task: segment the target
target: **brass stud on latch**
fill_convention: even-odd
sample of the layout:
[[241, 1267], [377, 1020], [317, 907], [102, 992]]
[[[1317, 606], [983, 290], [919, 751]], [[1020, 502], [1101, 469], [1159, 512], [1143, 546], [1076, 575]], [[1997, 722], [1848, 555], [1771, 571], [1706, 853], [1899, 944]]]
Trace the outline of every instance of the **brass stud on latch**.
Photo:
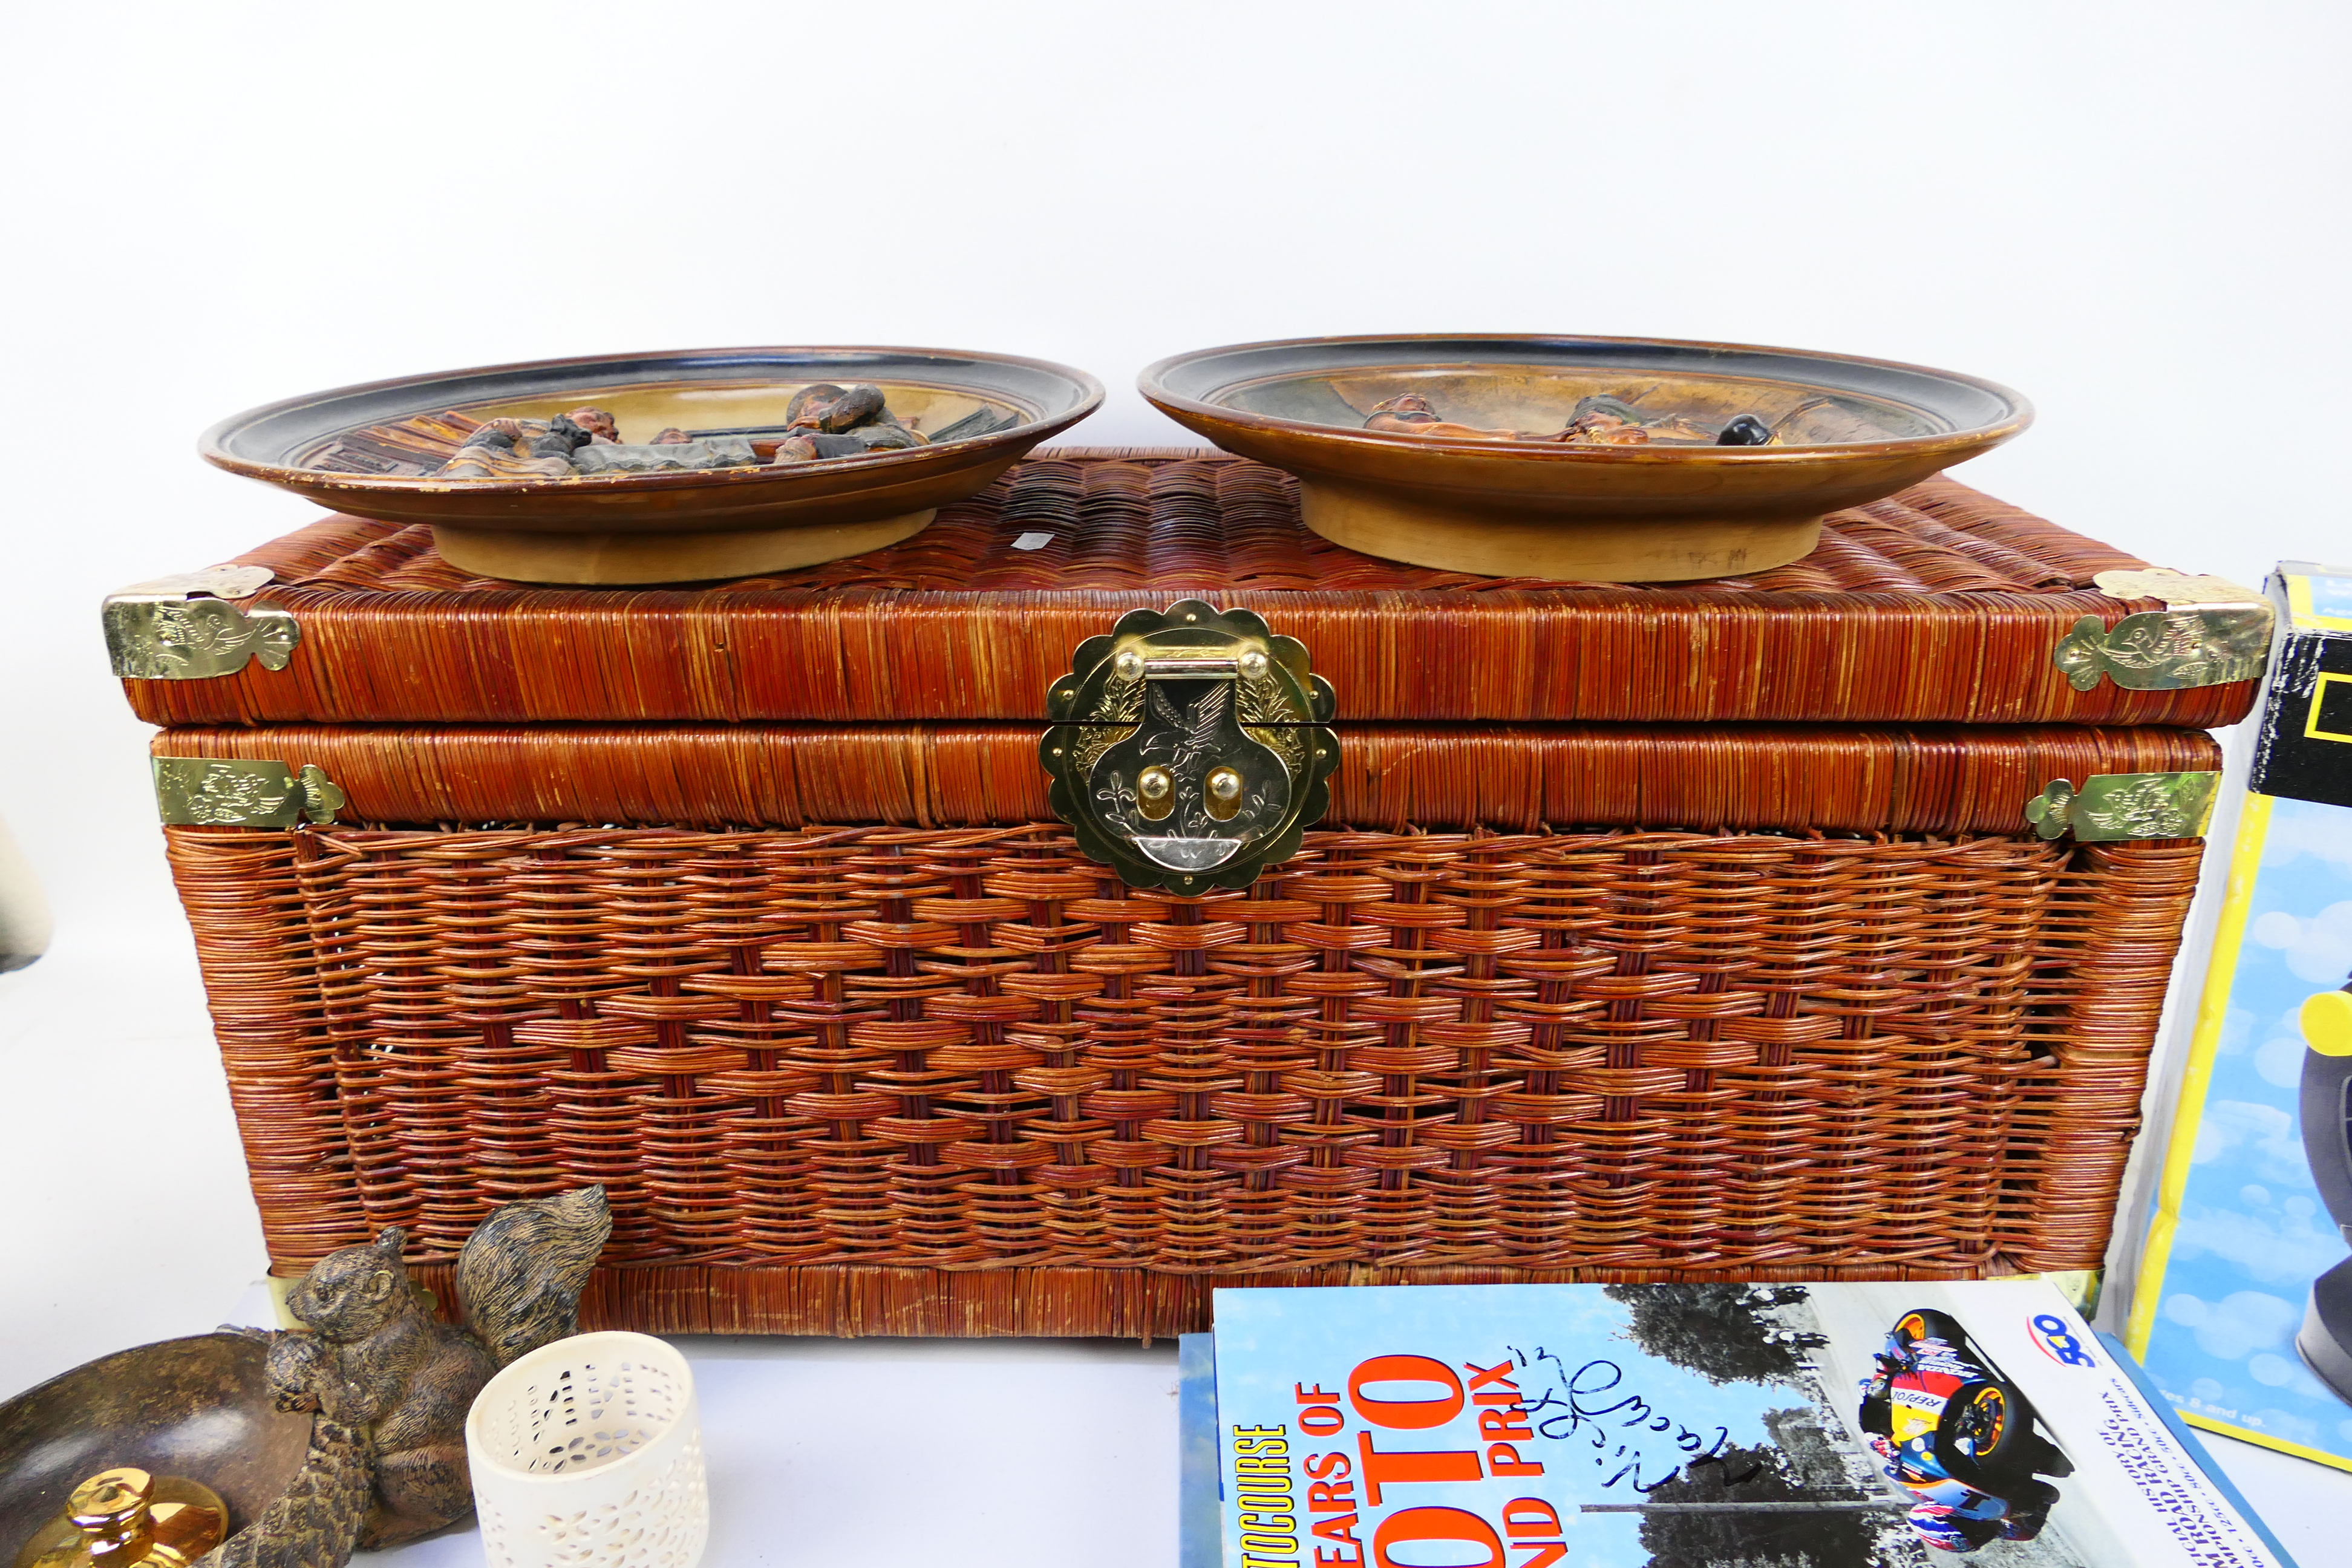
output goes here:
[[1140, 771], [1137, 782], [1138, 808], [1145, 817], [1155, 821], [1166, 818], [1174, 809], [1174, 777], [1166, 767], [1154, 764]]
[[1244, 789], [1242, 774], [1232, 766], [1219, 766], [1209, 773], [1205, 778], [1206, 810], [1212, 818], [1222, 821], [1232, 819], [1239, 810]]

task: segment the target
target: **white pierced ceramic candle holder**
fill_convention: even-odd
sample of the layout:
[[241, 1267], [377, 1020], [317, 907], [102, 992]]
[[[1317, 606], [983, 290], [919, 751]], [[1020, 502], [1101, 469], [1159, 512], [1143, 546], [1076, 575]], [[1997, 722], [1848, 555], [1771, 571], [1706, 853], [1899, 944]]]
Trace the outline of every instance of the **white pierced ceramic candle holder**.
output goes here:
[[696, 1568], [709, 1534], [709, 1509], [695, 1390], [688, 1363], [658, 1338], [629, 1332], [597, 1332], [563, 1339], [521, 1357], [493, 1378], [473, 1403], [465, 1428], [472, 1486], [489, 1568]]

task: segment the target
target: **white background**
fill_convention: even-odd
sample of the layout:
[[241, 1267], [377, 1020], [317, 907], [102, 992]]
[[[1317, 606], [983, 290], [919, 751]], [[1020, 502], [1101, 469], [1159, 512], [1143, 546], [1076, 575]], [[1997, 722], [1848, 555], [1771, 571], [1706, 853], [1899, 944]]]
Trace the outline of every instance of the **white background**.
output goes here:
[[2014, 384], [2040, 406], [2036, 428], [1960, 478], [2161, 563], [2256, 583], [2277, 558], [2352, 555], [2338, 494], [2352, 405], [2346, 380], [2348, 11], [2336, 5], [1584, 4], [1142, 5], [16, 6], [0, 18], [5, 508], [6, 630], [0, 652], [0, 805], [56, 910], [52, 955], [0, 989], [0, 1392], [216, 1315], [264, 1263], [184, 931], [164, 878], [136, 724], [105, 670], [95, 605], [110, 587], [220, 560], [304, 521], [308, 505], [203, 467], [194, 439], [213, 420], [278, 395], [411, 372], [589, 352], [754, 343], [896, 343], [1009, 350], [1087, 367], [1112, 396], [1072, 440], [1118, 445], [1181, 438], [1130, 390], [1143, 363], [1192, 346], [1299, 334], [1454, 329], [1649, 334], [1797, 345], [1939, 364]]

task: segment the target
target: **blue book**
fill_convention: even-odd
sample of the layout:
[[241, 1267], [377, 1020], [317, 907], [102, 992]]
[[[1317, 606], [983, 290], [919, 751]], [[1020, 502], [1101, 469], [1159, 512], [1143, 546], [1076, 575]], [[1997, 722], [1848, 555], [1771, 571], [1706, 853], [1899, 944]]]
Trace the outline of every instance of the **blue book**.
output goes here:
[[2188, 1423], [2345, 1470], [2352, 1470], [2352, 569], [2285, 562], [2270, 582], [2279, 633], [2237, 807], [2230, 874], [2209, 957], [2168, 1151], [2145, 1237], [2126, 1339], [2165, 1397]]
[[1992, 1563], [2110, 1568], [2294, 1568], [2290, 1561], [2113, 1341], [2101, 1340], [2048, 1282], [2023, 1279], [1958, 1283], [1418, 1287], [1217, 1291], [1215, 1335], [1186, 1335], [1180, 1348], [1181, 1568], [1583, 1568], [1770, 1563], [1776, 1568], [1938, 1562], [1954, 1553]]
[[1213, 1334], [1197, 1333], [1179, 1337], [1179, 1428], [1180, 1432], [1179, 1568], [1221, 1568], [1221, 1487], [1218, 1470], [1217, 1416]]

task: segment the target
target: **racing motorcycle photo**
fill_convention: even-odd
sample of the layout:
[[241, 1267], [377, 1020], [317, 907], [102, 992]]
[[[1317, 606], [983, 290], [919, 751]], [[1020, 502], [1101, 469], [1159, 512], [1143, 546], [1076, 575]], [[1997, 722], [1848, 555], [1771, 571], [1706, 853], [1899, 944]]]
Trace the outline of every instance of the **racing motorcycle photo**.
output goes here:
[[1898, 1318], [1875, 1357], [1875, 1370], [1864, 1383], [1858, 1422], [1890, 1479], [1917, 1498], [1906, 1518], [1920, 1540], [1930, 1548], [1966, 1554], [1997, 1540], [2031, 1541], [2039, 1533], [2062, 1493], [2042, 1476], [2066, 1477], [2074, 1468], [2058, 1447], [2037, 1429], [2037, 1416], [2029, 1400], [1975, 1348], [1958, 1321], [1944, 1312], [1916, 1308]]

